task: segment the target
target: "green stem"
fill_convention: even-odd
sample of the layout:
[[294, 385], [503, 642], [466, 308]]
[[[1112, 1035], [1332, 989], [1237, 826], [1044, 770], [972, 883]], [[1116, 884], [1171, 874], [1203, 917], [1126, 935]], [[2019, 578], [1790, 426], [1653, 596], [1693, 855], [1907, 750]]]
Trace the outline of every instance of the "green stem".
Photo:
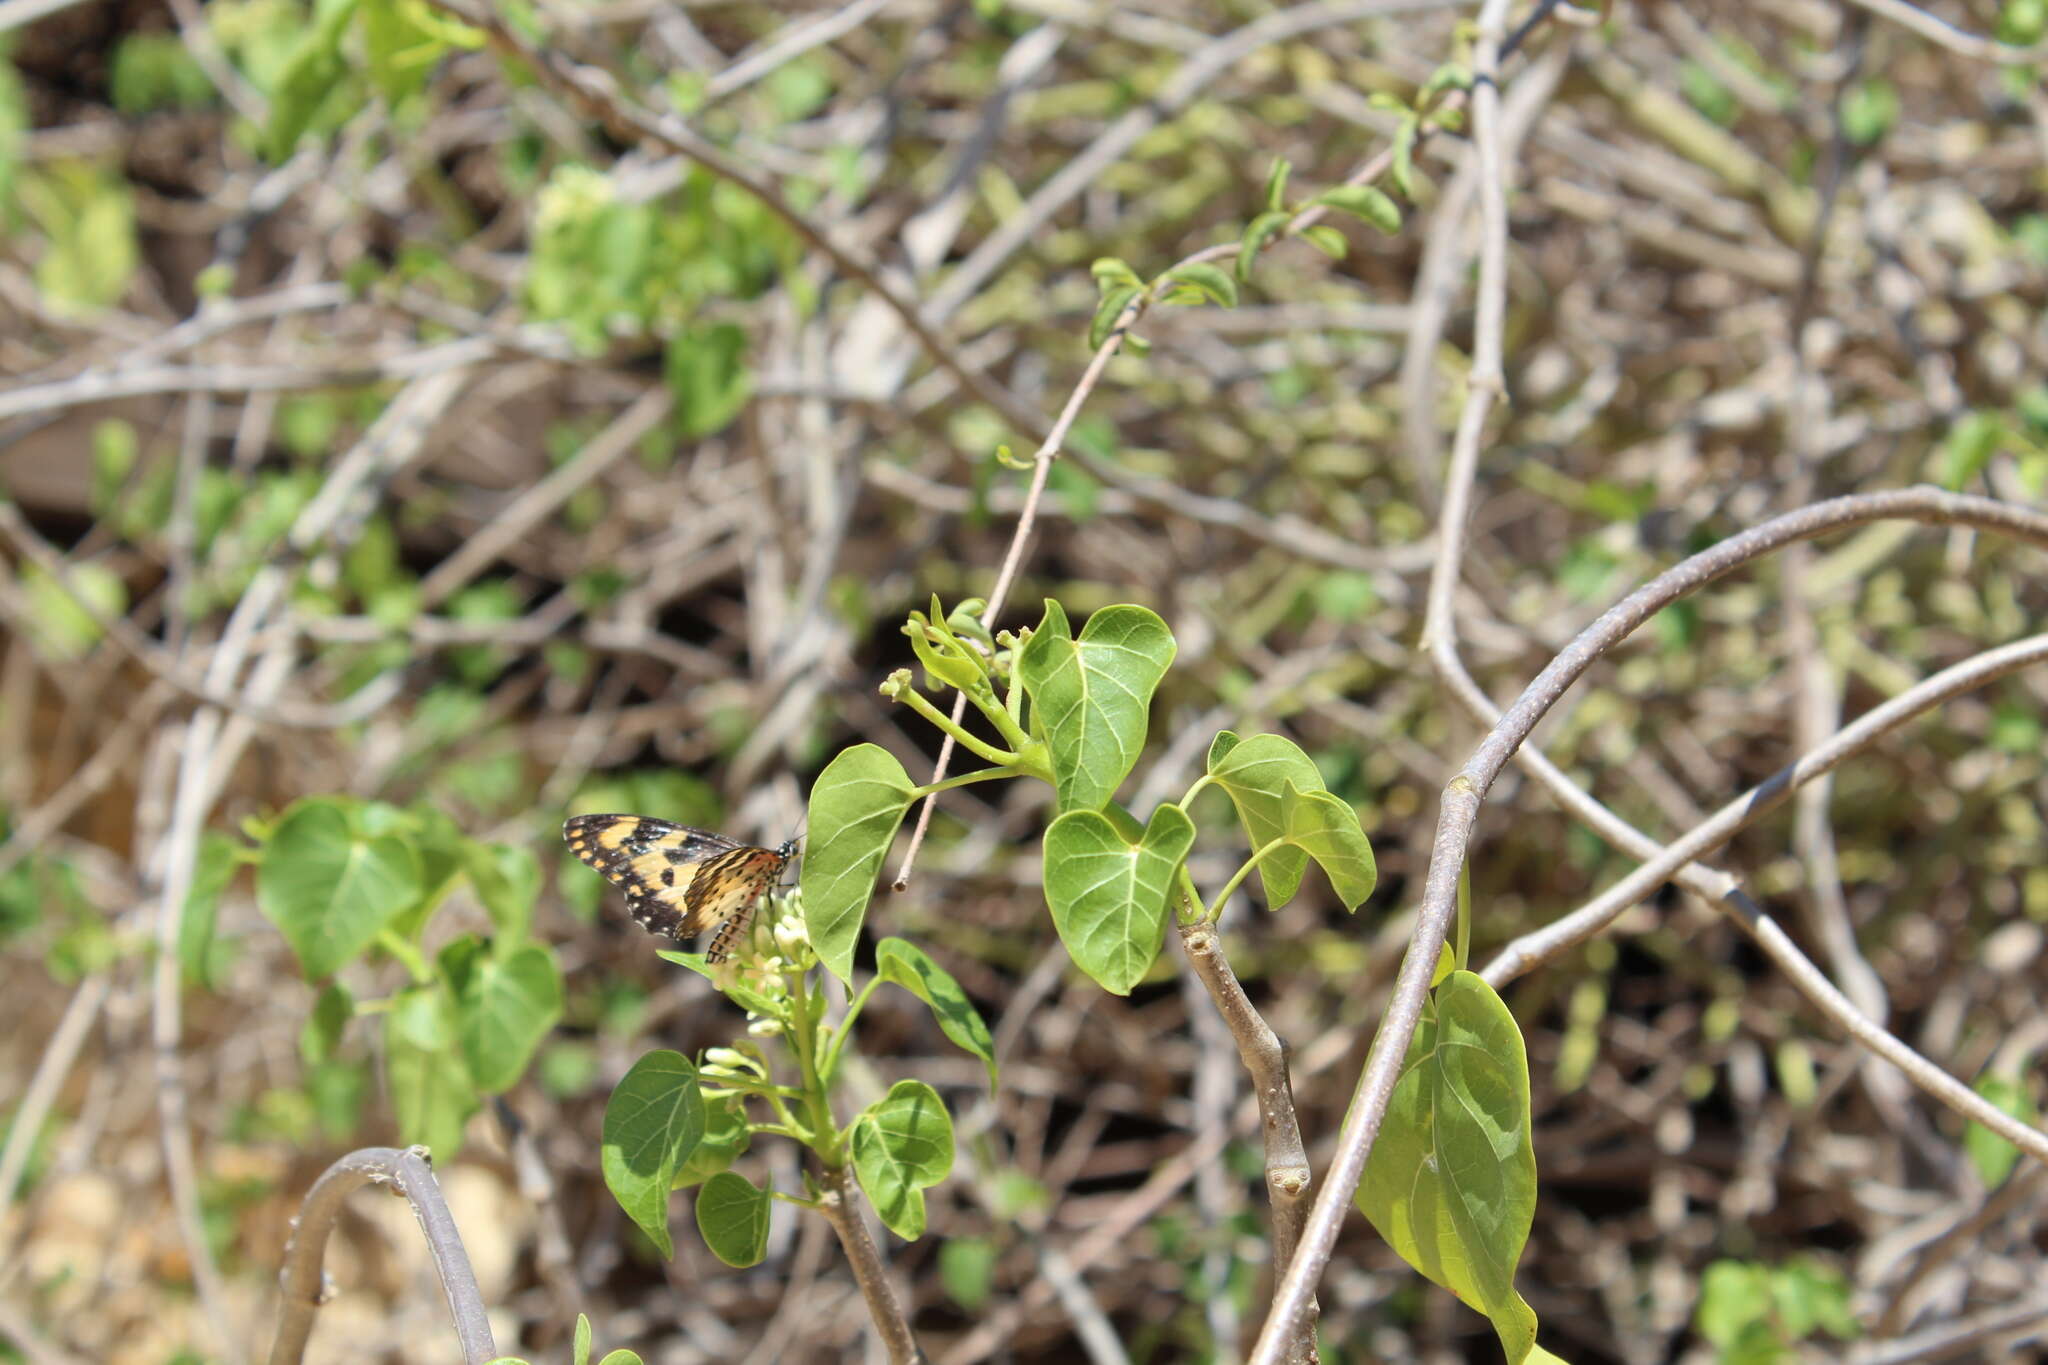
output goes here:
[[792, 1006], [790, 1039], [797, 1056], [804, 1093], [804, 1111], [810, 1135], [806, 1142], [826, 1165], [836, 1164], [842, 1159], [840, 1138], [832, 1118], [816, 1053], [817, 1031], [810, 1012], [810, 995], [803, 971], [786, 972]]
[[1007, 704], [997, 702], [993, 689], [987, 688], [985, 697], [977, 694], [970, 696], [977, 706], [1013, 748], [1022, 749], [1029, 741], [1029, 736], [1022, 726], [1021, 717], [1013, 715]]
[[1026, 733], [1023, 729], [1023, 705], [1024, 691], [1020, 680], [1015, 677], [1014, 672], [1004, 702], [1006, 713], [1017, 727], [1019, 733]]
[[1184, 861], [1175, 869], [1181, 892], [1180, 900], [1175, 912], [1176, 923], [1182, 925], [1200, 923], [1206, 914], [1199, 891]]
[[1196, 780], [1184, 794], [1179, 803], [1184, 810], [1191, 809], [1193, 800], [1205, 786], [1214, 784], [1216, 780], [1212, 775], [1205, 774]]
[[791, 1135], [807, 1145], [811, 1144], [811, 1135], [790, 1110], [781, 1094], [770, 1092], [764, 1094], [763, 1098], [767, 1099], [778, 1118], [782, 1129], [789, 1130]]
[[917, 787], [913, 792], [913, 801], [944, 791], [982, 781], [1016, 777], [1023, 775], [1014, 768], [1006, 766], [978, 770], [964, 774], [960, 774], [942, 781]]
[[[767, 1098], [781, 1097], [800, 1100], [804, 1094], [801, 1089], [768, 1081], [727, 1075], [718, 1075], [712, 1083], [723, 1091]], [[707, 1098], [711, 1097], [711, 1084], [706, 1085]]]
[[379, 932], [377, 942], [380, 947], [405, 966], [414, 984], [423, 985], [433, 982], [433, 974], [419, 949], [392, 930], [386, 929]]
[[874, 990], [883, 982], [879, 975], [870, 980], [850, 1003], [846, 1014], [836, 1031], [818, 1068], [822, 1077], [829, 1078], [835, 1073], [842, 1051], [852, 1032], [854, 1024]]
[[1204, 917], [1213, 922], [1219, 918], [1222, 909], [1230, 897], [1264, 858], [1276, 849], [1285, 846], [1288, 841], [1283, 835], [1273, 840], [1255, 852], [1233, 875], [1218, 894], [1206, 913]]
[[1017, 763], [1017, 755], [994, 747], [972, 735], [943, 714], [912, 685], [907, 685], [895, 691], [896, 699], [902, 701], [942, 732], [950, 735], [962, 746], [993, 764], [1012, 766]]

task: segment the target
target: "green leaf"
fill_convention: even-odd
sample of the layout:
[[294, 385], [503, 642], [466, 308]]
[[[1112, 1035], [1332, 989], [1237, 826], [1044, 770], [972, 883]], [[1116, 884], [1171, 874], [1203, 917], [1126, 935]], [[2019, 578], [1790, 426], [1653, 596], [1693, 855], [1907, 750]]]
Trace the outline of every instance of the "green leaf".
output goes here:
[[592, 1344], [592, 1333], [589, 1321], [586, 1315], [579, 1312], [572, 1342], [572, 1365], [588, 1365]]
[[180, 919], [177, 950], [184, 980], [214, 989], [213, 971], [216, 964], [214, 935], [220, 898], [239, 867], [239, 846], [232, 839], [216, 831], [206, 831], [201, 837], [192, 879]]
[[848, 980], [859, 933], [879, 869], [914, 794], [906, 772], [894, 757], [873, 744], [860, 744], [840, 752], [822, 772], [811, 790], [807, 826], [809, 834], [800, 877], [804, 914], [810, 940], [822, 963], [843, 981]]
[[941, 1029], [950, 1041], [984, 1062], [992, 1093], [997, 1083], [997, 1066], [991, 1033], [955, 978], [937, 965], [923, 950], [900, 938], [883, 938], [876, 949], [876, 973], [882, 980], [902, 986], [930, 1007]]
[[60, 662], [79, 659], [99, 641], [103, 629], [88, 605], [102, 618], [111, 619], [124, 615], [129, 601], [126, 586], [117, 573], [103, 563], [85, 562], [68, 565], [62, 583], [33, 564], [24, 569], [21, 576], [27, 614], [27, 633], [40, 654]]
[[1883, 138], [1898, 121], [1901, 111], [1899, 96], [1891, 83], [1882, 79], [1870, 79], [1852, 86], [1842, 97], [1840, 108], [1841, 125], [1844, 135], [1857, 146], [1867, 146]]
[[1071, 810], [1055, 819], [1044, 838], [1044, 883], [1056, 929], [1076, 964], [1109, 992], [1126, 995], [1149, 971], [1163, 940], [1173, 876], [1194, 843], [1194, 826], [1180, 807], [1164, 803], [1155, 810], [1141, 837], [1131, 841], [1102, 811]]
[[676, 1172], [698, 1144], [705, 1129], [705, 1106], [694, 1065], [679, 1053], [657, 1049], [642, 1056], [619, 1082], [607, 1103], [603, 1125], [601, 1160], [604, 1179], [621, 1207], [667, 1257], [673, 1254], [666, 1207]]
[[1338, 185], [1318, 196], [1313, 203], [1327, 206], [1357, 217], [1389, 235], [1399, 232], [1402, 220], [1401, 211], [1393, 199], [1375, 187], [1364, 185]]
[[1422, 1274], [1491, 1318], [1510, 1365], [1521, 1365], [1533, 1351], [1537, 1317], [1513, 1288], [1513, 1274], [1530, 1229], [1537, 1194], [1527, 1064], [1522, 1037], [1505, 1005], [1481, 977], [1460, 970], [1435, 991], [1414, 1038], [1355, 1201], [1389, 1245]]
[[855, 1173], [885, 1226], [906, 1240], [914, 1240], [924, 1232], [926, 1213], [922, 1190], [942, 1180], [950, 1170], [955, 1155], [952, 1123], [937, 1092], [923, 1081], [901, 1080], [853, 1121], [851, 1146]]
[[1818, 1329], [1842, 1340], [1852, 1339], [1862, 1334], [1852, 1306], [1852, 1289], [1845, 1275], [1810, 1257], [1798, 1257], [1777, 1268], [1770, 1277], [1771, 1302], [1780, 1328], [1793, 1340], [1805, 1339]]
[[1446, 89], [1470, 90], [1475, 80], [1471, 68], [1461, 64], [1446, 64], [1438, 67], [1425, 82], [1418, 92], [1418, 102]]
[[759, 1264], [765, 1256], [773, 1196], [736, 1173], [725, 1171], [711, 1176], [697, 1195], [695, 1213], [698, 1228], [708, 1248], [725, 1264], [739, 1269]]
[[1284, 210], [1286, 185], [1291, 169], [1291, 164], [1286, 158], [1277, 158], [1269, 174], [1265, 190], [1265, 200], [1267, 211], [1279, 212]]
[[1164, 279], [1190, 286], [1201, 296], [1223, 307], [1234, 307], [1238, 300], [1237, 285], [1228, 273], [1213, 265], [1197, 262], [1178, 266], [1166, 272]]
[[1963, 416], [1950, 430], [1941, 447], [1942, 463], [1940, 478], [1942, 486], [1952, 491], [1960, 490], [1980, 474], [2007, 435], [2004, 421], [1996, 414], [1984, 411], [1973, 411]]
[[122, 38], [114, 51], [108, 81], [111, 100], [122, 114], [133, 115], [168, 109], [199, 109], [217, 101], [217, 92], [203, 69], [174, 33], [135, 33]]
[[2048, 33], [2048, 3], [2043, 0], [2004, 0], [1994, 30], [1999, 41], [2014, 46], [2030, 46]]
[[50, 311], [64, 317], [88, 314], [120, 303], [140, 258], [132, 189], [114, 167], [76, 161], [55, 163], [20, 178], [16, 195], [17, 204], [42, 226], [48, 239], [35, 268], [35, 283]]
[[406, 810], [379, 801], [357, 806], [353, 824], [359, 834], [368, 836], [389, 835], [405, 840], [417, 857], [420, 870], [420, 890], [414, 902], [385, 926], [403, 939], [418, 939], [435, 911], [443, 903], [462, 874], [468, 838], [445, 810], [422, 802]]
[[[1314, 764], [1300, 748], [1282, 736], [1262, 733], [1243, 740], [1226, 730], [1212, 743], [1207, 766], [1210, 777], [1227, 792], [1235, 805], [1252, 850], [1260, 849], [1288, 833], [1283, 812], [1284, 793], [1290, 783], [1301, 792], [1324, 791], [1326, 785]], [[1307, 863], [1307, 852], [1291, 845], [1274, 850], [1261, 861], [1257, 870], [1269, 910], [1286, 905], [1296, 894]]]
[[362, 0], [365, 63], [372, 82], [388, 103], [396, 105], [419, 91], [448, 46], [416, 22], [416, 7], [397, 0]]
[[266, 149], [272, 162], [281, 163], [289, 159], [327, 99], [349, 74], [341, 49], [342, 40], [356, 9], [356, 0], [328, 0], [317, 7], [314, 25], [303, 32], [271, 91], [270, 121], [266, 133]]
[[455, 988], [459, 1042], [477, 1088], [486, 1094], [502, 1093], [520, 1078], [538, 1045], [561, 1016], [563, 1000], [562, 980], [552, 950], [543, 944], [527, 943], [501, 956], [480, 956], [471, 964]]
[[941, 1282], [948, 1296], [969, 1315], [977, 1315], [990, 1298], [997, 1255], [995, 1246], [984, 1237], [948, 1239], [939, 1248], [939, 1272]]
[[1376, 863], [1355, 809], [1325, 790], [1300, 791], [1292, 781], [1286, 784], [1282, 795], [1281, 816], [1289, 843], [1306, 851], [1323, 869], [1346, 909], [1353, 912], [1369, 897], [1376, 883]]
[[1411, 113], [1403, 118], [1396, 130], [1392, 143], [1393, 158], [1389, 170], [1389, 178], [1404, 198], [1414, 200], [1414, 169], [1413, 152], [1419, 137], [1420, 116]]
[[1099, 350], [1107, 340], [1126, 305], [1141, 292], [1142, 285], [1119, 284], [1105, 290], [1092, 317], [1088, 332], [1088, 346], [1091, 351]]
[[928, 687], [934, 689], [941, 685], [963, 690], [979, 688], [986, 683], [986, 675], [968, 647], [953, 639], [941, 628], [927, 626], [913, 619], [903, 628], [928, 676]]
[[1252, 266], [1259, 252], [1286, 227], [1292, 216], [1286, 212], [1270, 211], [1256, 216], [1249, 223], [1241, 240], [1236, 265], [1237, 278], [1244, 281], [1250, 278]]
[[461, 844], [463, 867], [478, 898], [501, 937], [515, 941], [527, 937], [534, 907], [540, 892], [541, 875], [538, 861], [529, 848], [517, 845], [485, 843], [466, 839]]
[[[414, 1046], [427, 1051], [452, 1050], [456, 1044], [453, 1007], [445, 981], [404, 988], [390, 996], [385, 1015], [389, 1031]], [[481, 952], [481, 944], [471, 936], [465, 936], [443, 950], [442, 959], [446, 961], [458, 958], [466, 948], [472, 954]]]
[[1163, 620], [1143, 607], [1127, 605], [1107, 607], [1091, 615], [1078, 640], [1073, 639], [1065, 612], [1057, 602], [1047, 598], [1044, 620], [1017, 656], [1017, 675], [1031, 698], [1050, 753], [1059, 810], [1094, 809], [1108, 802], [1135, 764], [1145, 740], [1152, 694], [1174, 657], [1175, 643]]
[[264, 846], [257, 876], [258, 909], [282, 932], [310, 981], [328, 977], [369, 945], [392, 918], [412, 905], [422, 892], [420, 862], [410, 843], [396, 836], [365, 838], [354, 832], [341, 803], [327, 798], [296, 802], [280, 820]]
[[403, 1031], [395, 1028], [386, 1031], [387, 1084], [396, 1118], [400, 1144], [426, 1146], [437, 1160], [445, 1162], [460, 1149], [464, 1124], [482, 1105], [459, 1053], [453, 1047], [423, 1047], [406, 1036]]
[[1339, 229], [1323, 224], [1316, 224], [1301, 229], [1296, 235], [1334, 260], [1343, 260], [1348, 253], [1349, 241]]
[[717, 323], [708, 327], [686, 329], [670, 342], [666, 353], [665, 378], [675, 397], [677, 427], [686, 437], [699, 438], [721, 431], [736, 417], [751, 395], [753, 376], [745, 361], [746, 335], [735, 323]]
[[1764, 1265], [1725, 1259], [1712, 1262], [1701, 1275], [1700, 1292], [1692, 1323], [1703, 1339], [1727, 1355], [1761, 1328], [1769, 1336], [1770, 1290], [1770, 1273]]
[[339, 983], [330, 983], [320, 994], [301, 1031], [300, 1048], [302, 1059], [310, 1066], [317, 1066], [332, 1059], [348, 1024], [355, 1014], [353, 1000], [348, 990]]
[[[1963, 1144], [1965, 1152], [1986, 1188], [1995, 1188], [2002, 1184], [2016, 1163], [2019, 1153], [2014, 1144], [1974, 1120], [1966, 1125]], [[1973, 1088], [1977, 1094], [2002, 1112], [2029, 1125], [2035, 1124], [2037, 1117], [2031, 1097], [2023, 1083], [2015, 1076], [1987, 1074], [1980, 1077]]]
[[1127, 285], [1137, 289], [1143, 287], [1143, 281], [1133, 268], [1120, 258], [1102, 257], [1092, 262], [1090, 269], [1100, 292]]
[[673, 1188], [680, 1189], [701, 1183], [728, 1167], [749, 1148], [752, 1135], [740, 1095], [730, 1095], [717, 1099], [707, 1099], [705, 1103], [705, 1125], [702, 1139], [675, 1174]]

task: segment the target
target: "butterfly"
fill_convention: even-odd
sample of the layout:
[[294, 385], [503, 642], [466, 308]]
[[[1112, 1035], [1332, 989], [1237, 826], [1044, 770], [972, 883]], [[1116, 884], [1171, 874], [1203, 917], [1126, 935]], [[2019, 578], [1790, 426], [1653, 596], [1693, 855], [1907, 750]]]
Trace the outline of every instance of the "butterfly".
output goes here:
[[649, 817], [620, 814], [590, 814], [569, 818], [562, 835], [575, 855], [624, 891], [628, 912], [646, 931], [679, 940], [718, 926], [704, 953], [707, 964], [724, 962], [762, 896], [779, 881], [798, 844], [793, 838], [772, 849], [744, 844], [721, 834]]

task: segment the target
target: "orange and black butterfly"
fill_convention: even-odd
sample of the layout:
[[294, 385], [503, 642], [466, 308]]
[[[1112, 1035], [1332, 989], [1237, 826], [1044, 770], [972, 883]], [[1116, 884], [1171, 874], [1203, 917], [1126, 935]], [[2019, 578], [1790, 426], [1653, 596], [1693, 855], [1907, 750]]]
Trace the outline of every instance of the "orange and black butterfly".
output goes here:
[[707, 964], [725, 961], [761, 897], [779, 881], [798, 844], [794, 838], [773, 849], [747, 845], [720, 834], [649, 817], [619, 814], [595, 814], [572, 817], [562, 829], [572, 853], [623, 890], [630, 915], [648, 932], [680, 940], [718, 926], [704, 953]]

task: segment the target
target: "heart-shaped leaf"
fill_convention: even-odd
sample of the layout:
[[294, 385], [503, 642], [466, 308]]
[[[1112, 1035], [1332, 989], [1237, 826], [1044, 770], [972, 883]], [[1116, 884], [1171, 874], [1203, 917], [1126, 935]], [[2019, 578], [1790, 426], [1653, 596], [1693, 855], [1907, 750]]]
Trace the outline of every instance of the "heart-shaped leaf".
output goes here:
[[1102, 811], [1070, 811], [1054, 820], [1044, 838], [1044, 885], [1057, 931], [1074, 961], [1106, 990], [1125, 995], [1147, 974], [1162, 945], [1173, 876], [1195, 841], [1194, 825], [1177, 805], [1158, 806], [1142, 833], [1127, 834]]
[[1051, 756], [1059, 810], [1095, 810], [1108, 802], [1136, 762], [1145, 740], [1152, 694], [1176, 653], [1172, 635], [1160, 617], [1141, 606], [1115, 605], [1092, 614], [1076, 641], [1061, 605], [1048, 598], [1044, 620], [1019, 653], [1017, 672], [1031, 699]]
[[519, 845], [487, 843], [465, 839], [462, 850], [464, 869], [476, 894], [500, 935], [515, 940], [526, 937], [540, 889], [541, 874], [538, 862], [530, 848]]
[[1291, 781], [1285, 784], [1282, 799], [1282, 818], [1289, 843], [1306, 851], [1323, 869], [1346, 909], [1355, 912], [1376, 886], [1376, 865], [1371, 846], [1363, 831], [1357, 813], [1345, 802], [1324, 790], [1302, 791]]
[[937, 1092], [923, 1081], [902, 1080], [853, 1121], [851, 1147], [856, 1175], [885, 1226], [906, 1240], [914, 1240], [924, 1232], [926, 1217], [923, 1189], [939, 1182], [949, 1173], [955, 1155], [952, 1122]]
[[667, 1257], [673, 1254], [666, 1207], [676, 1173], [698, 1144], [705, 1129], [705, 1106], [694, 1065], [679, 1053], [657, 1049], [642, 1056], [615, 1087], [605, 1110], [601, 1155], [602, 1175], [621, 1207]]
[[257, 878], [258, 909], [281, 931], [310, 980], [327, 977], [366, 948], [393, 917], [414, 904], [421, 892], [421, 866], [411, 844], [398, 836], [363, 837], [353, 830], [341, 803], [321, 798], [297, 802], [279, 821], [264, 847]]
[[[1232, 797], [1252, 850], [1260, 849], [1288, 834], [1282, 803], [1289, 782], [1302, 792], [1325, 791], [1325, 784], [1314, 764], [1298, 746], [1280, 735], [1264, 734], [1243, 738], [1224, 730], [1213, 740], [1207, 763], [1208, 775]], [[1296, 895], [1307, 861], [1307, 851], [1290, 845], [1275, 849], [1260, 862], [1258, 872], [1269, 909], [1279, 909]]]
[[552, 951], [544, 945], [528, 942], [501, 957], [486, 955], [477, 958], [455, 989], [461, 1050], [477, 1087], [485, 1094], [498, 1094], [511, 1087], [525, 1071], [535, 1049], [562, 1014], [563, 982]]

